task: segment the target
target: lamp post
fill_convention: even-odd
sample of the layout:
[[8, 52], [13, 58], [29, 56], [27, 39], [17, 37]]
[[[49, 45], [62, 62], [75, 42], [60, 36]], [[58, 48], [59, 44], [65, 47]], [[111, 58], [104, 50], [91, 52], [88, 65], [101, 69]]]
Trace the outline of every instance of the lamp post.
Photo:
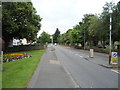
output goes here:
[[[85, 29], [83, 24], [84, 34], [84, 50], [85, 48]], [[84, 18], [82, 21], [84, 25]]]
[[110, 20], [109, 33], [109, 64], [112, 64], [110, 63], [111, 61], [111, 51], [112, 47], [111, 44], [111, 36], [112, 24], [112, 8], [111, 10], [112, 6], [110, 6], [109, 11], [110, 16]]
[[84, 50], [85, 48], [85, 28], [84, 30]]
[[53, 45], [53, 36], [51, 34], [51, 41]]

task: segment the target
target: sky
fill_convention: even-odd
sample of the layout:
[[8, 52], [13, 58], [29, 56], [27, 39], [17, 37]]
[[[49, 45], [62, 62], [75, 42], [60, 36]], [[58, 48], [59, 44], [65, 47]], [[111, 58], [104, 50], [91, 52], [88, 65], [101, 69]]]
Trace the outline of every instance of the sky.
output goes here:
[[104, 6], [105, 2], [111, 2], [111, 1], [115, 3], [116, 3], [120, 0], [31, 0], [33, 4], [33, 5], [36, 9], [38, 16], [39, 14], [41, 18], [43, 18], [41, 22], [42, 26], [41, 25], [41, 29], [38, 33], [38, 36], [44, 31], [50, 34], [51, 35], [55, 33], [57, 27], [58, 29], [59, 27], [59, 29], [61, 33], [65, 33], [68, 29], [71, 29], [81, 21], [82, 21], [83, 15], [86, 14], [99, 14], [101, 13], [103, 9], [102, 7]]

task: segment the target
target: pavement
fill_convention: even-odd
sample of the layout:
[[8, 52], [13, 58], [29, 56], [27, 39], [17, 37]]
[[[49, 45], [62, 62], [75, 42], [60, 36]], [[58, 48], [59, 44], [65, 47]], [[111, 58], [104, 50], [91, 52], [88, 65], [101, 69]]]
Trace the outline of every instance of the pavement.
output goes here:
[[[86, 53], [81, 56], [85, 58], [85, 59], [90, 61], [94, 63], [102, 66], [108, 68], [116, 68], [120, 65], [116, 64], [109, 64], [109, 54], [102, 53], [94, 52], [93, 57], [90, 57], [89, 54], [90, 51], [86, 50], [73, 48], [69, 47], [66, 47], [76, 51], [77, 50], [79, 52]], [[119, 59], [120, 59], [119, 55], [118, 58]], [[102, 59], [101, 57], [102, 55]]]
[[[102, 66], [107, 68], [111, 68], [118, 67], [118, 64], [109, 64], [109, 56], [110, 55], [106, 54], [95, 52], [94, 53], [93, 57], [89, 57], [89, 52], [89, 51], [86, 51], [87, 52], [88, 54], [88, 55], [83, 58], [85, 58], [94, 63]], [[101, 55], [105, 58], [103, 59], [100, 58]], [[85, 52], [84, 50], [80, 50], [82, 53], [82, 51]]]
[[77, 87], [77, 86], [72, 79], [69, 74], [57, 59], [57, 56], [55, 54], [55, 49], [52, 47], [48, 47], [44, 55], [43, 55], [39, 65], [38, 66], [38, 67], [35, 72], [28, 86], [28, 88], [73, 88]]

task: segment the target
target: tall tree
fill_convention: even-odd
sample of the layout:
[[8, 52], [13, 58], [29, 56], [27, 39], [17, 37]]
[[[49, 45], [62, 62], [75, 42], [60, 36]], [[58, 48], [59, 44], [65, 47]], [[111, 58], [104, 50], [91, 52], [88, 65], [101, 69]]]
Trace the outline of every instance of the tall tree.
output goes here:
[[54, 43], [58, 43], [59, 42], [58, 39], [60, 35], [60, 32], [58, 28], [57, 28], [53, 36], [53, 41]]
[[50, 35], [48, 33], [44, 32], [43, 31], [40, 37], [39, 37], [37, 42], [43, 44], [49, 43], [50, 41]]
[[100, 37], [102, 32], [101, 27], [101, 22], [99, 21], [101, 21], [98, 17], [97, 15], [90, 17], [90, 24], [88, 28], [88, 30], [89, 38], [93, 41], [93, 45], [95, 46], [99, 43], [97, 42], [100, 41]]
[[36, 15], [36, 11], [31, 2], [3, 2], [2, 5], [3, 11], [2, 9], [3, 13], [2, 16], [2, 20], [3, 40], [5, 40], [5, 41], [8, 46], [8, 42], [10, 42], [10, 40], [14, 39], [12, 38], [21, 39], [26, 38], [28, 40], [35, 40], [36, 36], [37, 36], [37, 32], [39, 31], [41, 26], [40, 21], [42, 20], [39, 15]]
[[99, 15], [89, 14], [85, 14], [83, 19], [82, 22], [78, 23], [80, 24], [75, 26], [71, 29], [70, 29], [65, 33], [60, 36], [60, 41], [63, 43], [69, 44], [70, 43], [81, 43], [83, 47], [84, 36], [85, 36], [85, 42], [88, 42], [88, 45], [96, 46], [100, 40], [103, 48], [104, 46], [109, 44], [109, 36], [110, 20], [110, 12], [109, 14], [110, 6], [113, 12], [112, 13], [112, 40], [113, 42], [118, 41], [120, 41], [120, 34], [119, 36], [120, 30], [120, 1], [119, 1], [116, 6], [115, 4], [111, 2], [109, 3], [105, 3], [105, 5], [103, 7], [103, 12]]
[[[102, 12], [100, 17], [102, 21], [102, 31], [104, 32], [102, 34], [104, 34], [102, 35], [103, 38], [102, 39], [103, 39], [103, 44], [105, 46], [105, 44], [109, 44], [109, 33], [110, 31], [109, 31], [109, 26], [110, 26], [110, 13], [109, 14], [111, 8], [112, 11], [114, 10], [115, 7], [115, 4], [111, 2], [110, 3], [107, 3], [107, 1], [103, 7], [103, 12]], [[113, 22], [112, 22], [112, 33], [113, 33]], [[113, 40], [113, 37], [112, 37], [112, 40]], [[114, 19], [112, 18], [112, 20]], [[113, 14], [113, 13], [112, 13]], [[112, 15], [113, 16], [113, 15]]]
[[95, 14], [85, 14], [82, 22], [84, 24], [82, 26], [83, 30], [82, 31], [84, 35], [85, 33], [85, 42], [89, 42], [91, 44], [90, 42], [91, 40], [89, 33], [89, 29], [91, 17], [95, 16], [93, 15]]
[[116, 41], [120, 41], [120, 34], [119, 36], [120, 32], [120, 0], [115, 7], [114, 11], [113, 9], [112, 20], [113, 20], [112, 23], [113, 28], [112, 29], [112, 38], [113, 42]]

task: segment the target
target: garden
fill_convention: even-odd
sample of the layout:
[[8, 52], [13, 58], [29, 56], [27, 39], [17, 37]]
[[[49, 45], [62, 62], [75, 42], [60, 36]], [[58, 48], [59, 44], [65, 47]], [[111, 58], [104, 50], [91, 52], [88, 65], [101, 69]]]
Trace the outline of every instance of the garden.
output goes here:
[[31, 78], [34, 73], [34, 72], [40, 61], [41, 57], [44, 53], [44, 50], [32, 50], [30, 51], [25, 51], [14, 53], [4, 54], [4, 61], [3, 65], [2, 78], [2, 88], [27, 88], [27, 86]]
[[7, 62], [14, 61], [26, 58], [30, 58], [31, 56], [26, 53], [18, 53], [20, 54], [16, 53], [12, 53], [14, 54], [4, 54], [3, 57], [3, 62]]

